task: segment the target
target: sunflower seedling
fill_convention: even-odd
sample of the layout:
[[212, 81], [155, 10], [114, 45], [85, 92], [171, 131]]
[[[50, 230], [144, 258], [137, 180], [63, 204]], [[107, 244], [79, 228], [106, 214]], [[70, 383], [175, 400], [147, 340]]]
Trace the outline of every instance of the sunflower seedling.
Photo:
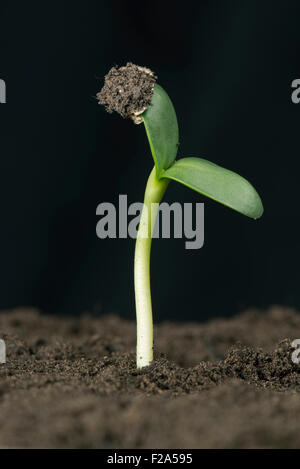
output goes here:
[[106, 76], [103, 88], [97, 95], [99, 104], [104, 105], [109, 113], [116, 111], [124, 118], [130, 118], [137, 124], [143, 123], [145, 128], [154, 162], [154, 166], [148, 178], [136, 242], [134, 266], [134, 276], [137, 326], [137, 340], [136, 359], [138, 368], [148, 366], [153, 359], [153, 326], [150, 281], [150, 256], [152, 236], [158, 209], [158, 205], [161, 201], [170, 181], [174, 180], [212, 199], [253, 219], [259, 218], [263, 212], [263, 205], [257, 192], [247, 180], [235, 173], [202, 158], [190, 157], [175, 160], [178, 149], [178, 126], [176, 114], [172, 102], [163, 88], [156, 83], [157, 78], [152, 71], [147, 68], [128, 63], [121, 68], [113, 67]]

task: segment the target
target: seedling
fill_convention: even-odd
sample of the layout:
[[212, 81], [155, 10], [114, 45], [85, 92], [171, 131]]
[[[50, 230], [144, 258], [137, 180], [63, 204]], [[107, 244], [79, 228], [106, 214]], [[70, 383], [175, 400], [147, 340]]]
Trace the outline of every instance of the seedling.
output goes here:
[[134, 276], [137, 326], [137, 347], [136, 352], [137, 368], [148, 366], [153, 359], [153, 326], [150, 281], [150, 256], [152, 236], [158, 205], [161, 201], [170, 181], [174, 180], [216, 201], [253, 219], [259, 218], [263, 212], [263, 205], [257, 192], [247, 180], [235, 173], [202, 158], [191, 157], [175, 160], [178, 149], [178, 125], [175, 110], [169, 97], [162, 87], [155, 82], [157, 78], [152, 71], [146, 68], [129, 63], [123, 67], [113, 67], [106, 76], [104, 86], [97, 96], [100, 104], [104, 105], [109, 113], [116, 111], [124, 118], [131, 118], [136, 124], [144, 123], [145, 128], [154, 162], [154, 166], [149, 176], [144, 197], [144, 207], [142, 211], [136, 241], [134, 267]]

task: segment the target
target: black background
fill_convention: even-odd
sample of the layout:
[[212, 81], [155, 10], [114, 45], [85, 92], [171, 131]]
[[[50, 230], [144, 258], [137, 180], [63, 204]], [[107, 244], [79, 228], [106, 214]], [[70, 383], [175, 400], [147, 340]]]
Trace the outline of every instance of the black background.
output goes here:
[[203, 319], [234, 314], [249, 306], [264, 307], [276, 303], [300, 307], [299, 276], [300, 243], [299, 220], [299, 126], [300, 106], [291, 102], [291, 82], [300, 76], [300, 1], [248, 0], [164, 2], [89, 1], [23, 2], [0, 0], [0, 76], [7, 84], [7, 103], [0, 105], [1, 194], [0, 263], [0, 309], [32, 304], [46, 312], [76, 314], [88, 310], [95, 313], [115, 312], [134, 319], [133, 262], [134, 240], [99, 240], [96, 236], [96, 206], [103, 201], [117, 203], [119, 194], [128, 194], [129, 203], [142, 200], [146, 180], [153, 164], [143, 127], [134, 125], [116, 115], [109, 116], [97, 103], [94, 97], [103, 85], [103, 77], [114, 64], [125, 64], [128, 60], [152, 68], [174, 103], [179, 121], [180, 135], [179, 156], [200, 156], [240, 173], [252, 182], [262, 197], [266, 213], [257, 221], [248, 219], [173, 182], [167, 192], [165, 201], [205, 202], [205, 246], [198, 251], [184, 250], [184, 240], [154, 240], [152, 255], [152, 286], [155, 319]]

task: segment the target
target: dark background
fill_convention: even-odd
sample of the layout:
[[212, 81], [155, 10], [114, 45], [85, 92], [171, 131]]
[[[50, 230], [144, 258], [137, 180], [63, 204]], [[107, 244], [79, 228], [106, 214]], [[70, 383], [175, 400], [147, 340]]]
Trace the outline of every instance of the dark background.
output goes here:
[[152, 162], [143, 126], [136, 126], [116, 115], [109, 116], [97, 103], [94, 97], [103, 85], [103, 77], [114, 64], [125, 64], [128, 60], [152, 68], [175, 104], [180, 128], [180, 156], [200, 156], [240, 173], [252, 182], [262, 197], [266, 212], [260, 220], [253, 221], [175, 183], [167, 191], [165, 201], [205, 202], [205, 246], [198, 251], [184, 250], [184, 240], [154, 240], [152, 255], [152, 287], [155, 319], [204, 319], [232, 314], [251, 306], [262, 308], [275, 303], [300, 307], [299, 276], [300, 242], [299, 213], [299, 126], [300, 106], [291, 102], [291, 81], [300, 77], [300, 59], [299, 0], [257, 0], [174, 2], [93, 1], [25, 2], [0, 0], [0, 77], [7, 83], [7, 104], [0, 104], [1, 193], [0, 258], [0, 309], [32, 304], [46, 312], [76, 314], [88, 310], [95, 313], [115, 312], [134, 319], [133, 262], [134, 240], [101, 240], [96, 237], [96, 206], [103, 201], [117, 203], [119, 194], [128, 194], [128, 202], [142, 201], [145, 184]]

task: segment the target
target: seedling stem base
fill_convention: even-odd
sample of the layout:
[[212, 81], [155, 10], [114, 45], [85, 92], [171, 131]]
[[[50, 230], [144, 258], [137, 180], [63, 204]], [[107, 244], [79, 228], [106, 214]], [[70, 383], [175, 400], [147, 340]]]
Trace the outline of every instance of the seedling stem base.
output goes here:
[[137, 235], [135, 251], [134, 268], [135, 299], [136, 305], [137, 335], [137, 346], [136, 350], [137, 368], [142, 368], [149, 365], [153, 359], [153, 324], [151, 295], [150, 276], [150, 255], [151, 251], [152, 235], [158, 210], [158, 205], [151, 205], [160, 203], [163, 197], [169, 183], [168, 179], [157, 180], [155, 166], [149, 176], [145, 192], [143, 209], [141, 215], [139, 227]]

